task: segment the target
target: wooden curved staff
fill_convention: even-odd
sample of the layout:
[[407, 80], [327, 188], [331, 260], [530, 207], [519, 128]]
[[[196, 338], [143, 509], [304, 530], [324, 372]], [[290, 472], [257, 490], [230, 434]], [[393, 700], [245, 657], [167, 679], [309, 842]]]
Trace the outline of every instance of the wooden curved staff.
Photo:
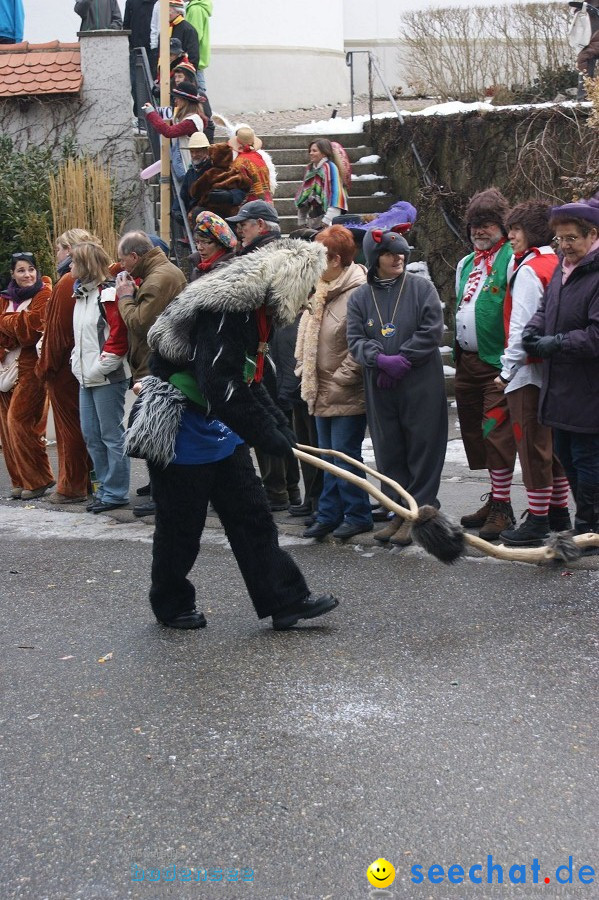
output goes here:
[[[540, 547], [509, 547], [493, 544], [469, 533], [449, 521], [446, 517], [433, 507], [425, 506], [419, 508], [414, 498], [398, 483], [361, 462], [339, 451], [322, 449], [299, 444], [293, 451], [297, 458], [347, 481], [362, 489], [392, 512], [414, 525], [414, 536], [425, 549], [444, 562], [452, 563], [463, 553], [466, 544], [495, 559], [541, 564], [555, 561], [568, 562], [580, 557], [583, 550], [592, 547], [599, 547], [599, 534], [590, 533], [573, 537], [558, 535], [547, 544]], [[392, 500], [366, 479], [319, 458], [316, 454], [336, 457], [361, 470], [392, 488], [407, 502], [407, 508]]]

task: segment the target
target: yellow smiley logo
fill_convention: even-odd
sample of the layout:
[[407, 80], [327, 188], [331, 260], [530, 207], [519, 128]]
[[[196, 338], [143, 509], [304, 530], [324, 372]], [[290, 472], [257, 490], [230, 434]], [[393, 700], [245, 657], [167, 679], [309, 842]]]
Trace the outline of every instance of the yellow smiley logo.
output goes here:
[[378, 888], [385, 888], [392, 884], [395, 878], [395, 868], [390, 862], [382, 858], [378, 858], [368, 867], [366, 875], [371, 885]]

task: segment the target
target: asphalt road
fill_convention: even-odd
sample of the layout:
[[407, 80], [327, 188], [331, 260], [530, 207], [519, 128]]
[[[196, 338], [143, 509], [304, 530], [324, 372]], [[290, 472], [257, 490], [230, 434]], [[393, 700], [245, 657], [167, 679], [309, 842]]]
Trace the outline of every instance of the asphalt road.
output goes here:
[[[437, 898], [513, 897], [578, 898], [596, 896], [596, 885], [579, 882], [580, 865], [597, 867], [596, 643], [599, 572], [578, 563], [570, 571], [469, 559], [449, 569], [417, 550], [389, 552], [371, 547], [305, 544], [286, 538], [314, 589], [334, 589], [342, 605], [327, 617], [283, 634], [256, 620], [233, 559], [217, 531], [210, 532], [195, 574], [209, 626], [201, 632], [177, 633], [154, 624], [147, 601], [151, 530], [145, 525], [119, 525], [109, 518], [23, 510], [20, 517], [3, 505], [1, 702], [2, 835], [0, 897], [54, 900], [195, 897], [324, 900], [374, 897]], [[396, 880], [385, 892], [369, 887], [365, 869], [379, 856], [397, 867]], [[488, 856], [503, 867], [503, 884], [486, 885]], [[556, 884], [555, 869], [573, 858], [573, 884]], [[467, 880], [459, 886], [447, 881], [451, 864], [462, 866]], [[520, 863], [525, 869], [525, 884], [509, 884], [509, 868]], [[431, 865], [443, 866], [444, 881], [432, 884], [427, 874]], [[482, 885], [470, 883], [467, 872], [482, 863]], [[411, 866], [422, 866], [424, 883], [413, 884]], [[539, 859], [539, 886], [532, 884], [531, 863]]]

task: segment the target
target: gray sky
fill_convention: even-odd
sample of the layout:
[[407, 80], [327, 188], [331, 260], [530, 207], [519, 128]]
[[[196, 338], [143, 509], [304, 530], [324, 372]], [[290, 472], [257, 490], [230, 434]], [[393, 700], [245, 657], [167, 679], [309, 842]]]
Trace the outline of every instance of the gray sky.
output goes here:
[[[25, 39], [33, 43], [40, 43], [55, 39], [63, 41], [77, 41], [76, 34], [81, 19], [73, 12], [74, 0], [25, 0]], [[395, 0], [401, 12], [425, 8], [429, 6], [466, 6], [476, 4], [488, 4], [513, 2], [513, 0], [431, 0]], [[124, 10], [125, 0], [118, 0], [122, 12]], [[364, 7], [366, 11], [369, 0], [364, 0]], [[282, 2], [295, 2], [295, 0], [282, 0]], [[227, 0], [216, 0], [217, 4]]]

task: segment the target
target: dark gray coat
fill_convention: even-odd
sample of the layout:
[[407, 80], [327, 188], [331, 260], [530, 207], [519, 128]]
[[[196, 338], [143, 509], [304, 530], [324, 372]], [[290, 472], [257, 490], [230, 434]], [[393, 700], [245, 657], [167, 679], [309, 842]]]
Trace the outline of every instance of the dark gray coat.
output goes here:
[[528, 325], [543, 335], [564, 334], [562, 348], [543, 363], [543, 377], [539, 405], [539, 416], [542, 423], [552, 427], [580, 433], [599, 433], [599, 250], [595, 250], [572, 272], [566, 283], [562, 286], [562, 268], [558, 266], [545, 292], [539, 309]]
[[[447, 403], [442, 362], [439, 348], [444, 330], [442, 305], [432, 281], [408, 273], [408, 278], [394, 318], [396, 333], [391, 337], [383, 338], [376, 305], [373, 300], [371, 286], [374, 291], [383, 323], [389, 322], [393, 313], [397, 291], [395, 286], [389, 291], [368, 283], [357, 288], [349, 298], [347, 310], [347, 336], [350, 353], [363, 368], [368, 425], [379, 471], [400, 483], [416, 500], [419, 505], [430, 504], [436, 501], [446, 451], [448, 427]], [[387, 355], [404, 354], [412, 364], [412, 368], [397, 387], [387, 390], [377, 388], [378, 368], [375, 361], [382, 351]], [[383, 491], [394, 498], [394, 492], [383, 485]]]
[[74, 11], [82, 18], [81, 31], [102, 30], [121, 30], [123, 27], [121, 12], [117, 0], [77, 0], [74, 7]]

